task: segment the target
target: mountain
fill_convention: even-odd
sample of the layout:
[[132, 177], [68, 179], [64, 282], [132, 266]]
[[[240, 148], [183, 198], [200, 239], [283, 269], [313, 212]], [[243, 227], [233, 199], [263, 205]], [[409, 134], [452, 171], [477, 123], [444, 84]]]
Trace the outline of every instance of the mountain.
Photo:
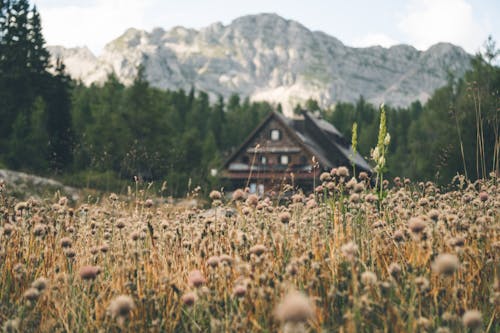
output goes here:
[[322, 32], [309, 30], [298, 22], [286, 19], [274, 14], [259, 14], [237, 18], [228, 25], [216, 23], [200, 30], [177, 27], [167, 31], [157, 28], [150, 32], [130, 28], [120, 37], [107, 44], [101, 55], [97, 57], [86, 48], [74, 48], [68, 49], [58, 46], [49, 47], [52, 56], [62, 58], [70, 75], [88, 85], [105, 81], [108, 74], [113, 71], [124, 84], [131, 84], [141, 63], [145, 66], [147, 78], [152, 85], [164, 89], [195, 88], [209, 93], [212, 98], [220, 94], [227, 98], [234, 92], [254, 100], [265, 100], [282, 104], [285, 111], [289, 114], [295, 105], [311, 97], [319, 101], [322, 106], [328, 106], [338, 101], [356, 101], [361, 94], [369, 101], [375, 104], [383, 102], [396, 106], [406, 106], [416, 100], [425, 101], [434, 90], [446, 84], [449, 73], [460, 78], [469, 67], [470, 57], [462, 48], [446, 43], [438, 43], [424, 52], [407, 45], [399, 45], [388, 48], [378, 46], [363, 48], [348, 47], [337, 39]]

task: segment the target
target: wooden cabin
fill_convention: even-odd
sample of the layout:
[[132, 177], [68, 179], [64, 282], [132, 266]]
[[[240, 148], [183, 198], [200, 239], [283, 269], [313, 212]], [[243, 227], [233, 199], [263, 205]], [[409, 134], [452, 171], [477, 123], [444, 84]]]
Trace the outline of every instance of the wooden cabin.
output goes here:
[[359, 153], [353, 154], [350, 144], [333, 125], [310, 112], [302, 112], [301, 118], [288, 118], [278, 112], [272, 112], [266, 117], [231, 156], [225, 162], [222, 177], [231, 184], [230, 190], [249, 187], [251, 193], [263, 194], [278, 189], [285, 183], [301, 188], [305, 191], [309, 191], [313, 189], [314, 184], [319, 184], [319, 175], [324, 171], [330, 171], [333, 167], [345, 166], [352, 170], [352, 161], [356, 166], [356, 172], [364, 171], [371, 172], [370, 167]]

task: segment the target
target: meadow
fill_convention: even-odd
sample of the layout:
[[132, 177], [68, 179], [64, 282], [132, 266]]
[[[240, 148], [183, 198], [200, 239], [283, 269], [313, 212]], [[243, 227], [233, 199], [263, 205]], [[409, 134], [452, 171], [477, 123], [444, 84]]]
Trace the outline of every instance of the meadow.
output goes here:
[[375, 191], [366, 175], [351, 179], [345, 167], [321, 175], [321, 183], [310, 196], [294, 191], [286, 186], [275, 196], [263, 199], [239, 189], [230, 195], [213, 190], [206, 208], [182, 208], [154, 197], [146, 185], [133, 184], [127, 195], [92, 196], [77, 203], [60, 196], [20, 201], [11, 196], [4, 185], [0, 191], [0, 325], [5, 332], [409, 332], [500, 332], [500, 185], [495, 177], [471, 183], [459, 175], [446, 188], [430, 183], [414, 183], [407, 179], [385, 180], [382, 188]]

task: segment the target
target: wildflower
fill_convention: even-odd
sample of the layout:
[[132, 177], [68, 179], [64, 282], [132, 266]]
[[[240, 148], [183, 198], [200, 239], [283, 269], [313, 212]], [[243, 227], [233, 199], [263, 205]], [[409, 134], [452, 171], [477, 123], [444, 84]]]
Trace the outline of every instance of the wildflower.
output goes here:
[[279, 214], [279, 220], [284, 224], [288, 224], [291, 218], [291, 216], [289, 212], [283, 212]]
[[117, 318], [122, 321], [129, 315], [129, 313], [135, 309], [135, 305], [133, 300], [130, 296], [126, 295], [120, 295], [112, 300], [109, 305], [108, 309], [113, 318]]
[[481, 193], [480, 191], [479, 197], [482, 202], [484, 202], [488, 200], [489, 196], [487, 192], [483, 191]]
[[84, 266], [80, 268], [79, 273], [80, 277], [84, 280], [91, 280], [95, 279], [98, 274], [99, 274], [101, 270], [100, 268], [101, 267], [88, 265], [89, 266]]
[[219, 200], [223, 197], [222, 196], [221, 192], [214, 190], [210, 192], [209, 196], [211, 200]]
[[152, 199], [147, 199], [144, 203], [145, 207], [149, 208], [153, 206], [154, 203]]
[[321, 173], [320, 177], [320, 181], [324, 182], [327, 181], [331, 180], [331, 176], [330, 173], [326, 172], [322, 172], [324, 173]]
[[37, 300], [40, 295], [40, 294], [39, 290], [33, 287], [30, 288], [24, 292], [23, 297], [30, 301], [34, 301]]
[[202, 286], [206, 281], [201, 272], [202, 271], [196, 270], [194, 270], [190, 272], [188, 278], [189, 285], [193, 286], [197, 288]]
[[239, 201], [243, 200], [245, 196], [245, 192], [244, 191], [240, 189], [236, 189], [233, 193], [232, 195], [232, 199], [235, 201]]
[[414, 281], [415, 285], [418, 287], [421, 292], [428, 290], [430, 284], [429, 283], [428, 279], [422, 276], [418, 276], [420, 277], [416, 277]]
[[410, 219], [408, 223], [408, 226], [411, 232], [415, 234], [419, 234], [426, 228], [427, 224], [422, 218], [416, 217], [414, 217]]
[[111, 193], [109, 197], [110, 200], [113, 201], [117, 201], [118, 199], [118, 198], [117, 194], [113, 193]]
[[459, 260], [456, 255], [445, 253], [438, 255], [438, 256], [435, 260], [432, 266], [433, 270], [437, 272], [435, 273], [446, 275], [452, 275], [459, 267]]
[[220, 258], [216, 256], [211, 256], [207, 261], [207, 265], [213, 268], [217, 267], [220, 261]]
[[239, 298], [241, 298], [245, 296], [247, 290], [246, 286], [239, 284], [240, 285], [236, 285], [233, 290], [233, 295]]
[[257, 244], [250, 248], [250, 253], [254, 254], [258, 256], [261, 256], [264, 252], [268, 251], [267, 250], [265, 246], [261, 244]]
[[313, 317], [314, 313], [313, 305], [311, 301], [307, 296], [300, 292], [294, 291], [289, 293], [288, 293], [277, 307], [275, 311], [275, 315], [278, 320], [284, 323], [302, 323], [306, 322]]
[[481, 313], [477, 310], [469, 310], [464, 313], [464, 314], [462, 318], [463, 325], [468, 328], [472, 330], [479, 329], [482, 325], [482, 317]]
[[349, 177], [349, 169], [343, 165], [336, 170], [336, 174], [340, 177], [346, 178]]
[[46, 289], [48, 284], [48, 280], [46, 278], [42, 277], [41, 277], [37, 279], [31, 284], [31, 287], [36, 289], [40, 292], [42, 292]]
[[366, 271], [362, 273], [361, 277], [361, 281], [364, 285], [368, 286], [372, 286], [376, 284], [377, 282], [377, 278], [376, 274], [370, 271]]
[[342, 253], [347, 259], [352, 260], [354, 259], [356, 255], [358, 250], [358, 246], [353, 242], [352, 241], [345, 244], [341, 247], [341, 251]]
[[401, 266], [397, 263], [394, 262], [390, 264], [388, 268], [388, 271], [391, 276], [395, 278], [398, 277], [401, 272]]
[[64, 248], [68, 248], [72, 246], [72, 242], [71, 238], [67, 237], [63, 237], [60, 241], [60, 245]]
[[358, 176], [360, 180], [367, 180], [369, 177], [368, 173], [363, 171], [361, 172], [360, 172]]
[[228, 264], [226, 265], [231, 265], [233, 261], [233, 259], [230, 255], [224, 254], [219, 257], [220, 258], [220, 262], [223, 263]]
[[7, 236], [11, 235], [14, 230], [14, 228], [11, 224], [7, 223], [3, 226], [3, 234]]
[[249, 195], [246, 201], [247, 205], [255, 207], [257, 206], [259, 200], [257, 195], [253, 194], [250, 194], [252, 195]]
[[3, 332], [8, 333], [10, 333], [19, 332], [20, 320], [17, 318], [13, 319], [11, 319], [6, 321], [3, 326]]
[[350, 195], [349, 201], [352, 203], [358, 203], [360, 201], [360, 197], [359, 194], [355, 193], [354, 193]]
[[196, 299], [196, 294], [193, 292], [189, 292], [183, 295], [182, 294], [181, 300], [183, 304], [187, 306], [191, 306], [195, 303]]
[[403, 231], [401, 230], [396, 230], [393, 235], [393, 239], [397, 242], [401, 242], [404, 241], [405, 237]]

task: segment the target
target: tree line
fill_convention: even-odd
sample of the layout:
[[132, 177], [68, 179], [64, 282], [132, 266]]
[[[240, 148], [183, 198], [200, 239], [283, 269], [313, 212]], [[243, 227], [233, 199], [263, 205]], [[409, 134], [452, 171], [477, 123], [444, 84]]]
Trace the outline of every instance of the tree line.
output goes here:
[[[245, 138], [269, 112], [282, 109], [265, 102], [252, 102], [235, 94], [226, 100], [220, 97], [212, 104], [207, 93], [193, 90], [164, 91], [150, 86], [144, 77], [144, 68], [139, 68], [136, 80], [129, 86], [124, 85], [111, 73], [104, 84], [87, 86], [66, 76], [61, 60], [52, 67], [42, 34], [40, 14], [27, 0], [0, 0], [0, 152], [0, 166], [45, 175], [58, 175], [68, 184], [95, 187], [107, 190], [120, 190], [135, 177], [167, 184], [166, 194], [183, 195], [198, 184], [208, 189], [220, 186], [220, 179], [210, 174], [210, 170], [219, 168], [230, 152], [242, 143]], [[500, 70], [494, 63], [498, 54], [493, 41], [489, 40], [485, 54], [472, 58], [472, 69], [461, 79], [450, 78], [446, 86], [437, 90], [424, 105], [417, 101], [405, 109], [386, 106], [388, 131], [392, 138], [387, 158], [388, 174], [447, 183], [458, 171], [473, 179], [486, 176], [490, 171], [499, 170], [499, 102]], [[356, 103], [338, 102], [334, 108], [321, 109], [313, 99], [296, 109], [317, 110], [350, 139], [353, 124], [358, 123], [358, 150], [366, 158], [377, 141], [379, 110], [361, 97]]]

